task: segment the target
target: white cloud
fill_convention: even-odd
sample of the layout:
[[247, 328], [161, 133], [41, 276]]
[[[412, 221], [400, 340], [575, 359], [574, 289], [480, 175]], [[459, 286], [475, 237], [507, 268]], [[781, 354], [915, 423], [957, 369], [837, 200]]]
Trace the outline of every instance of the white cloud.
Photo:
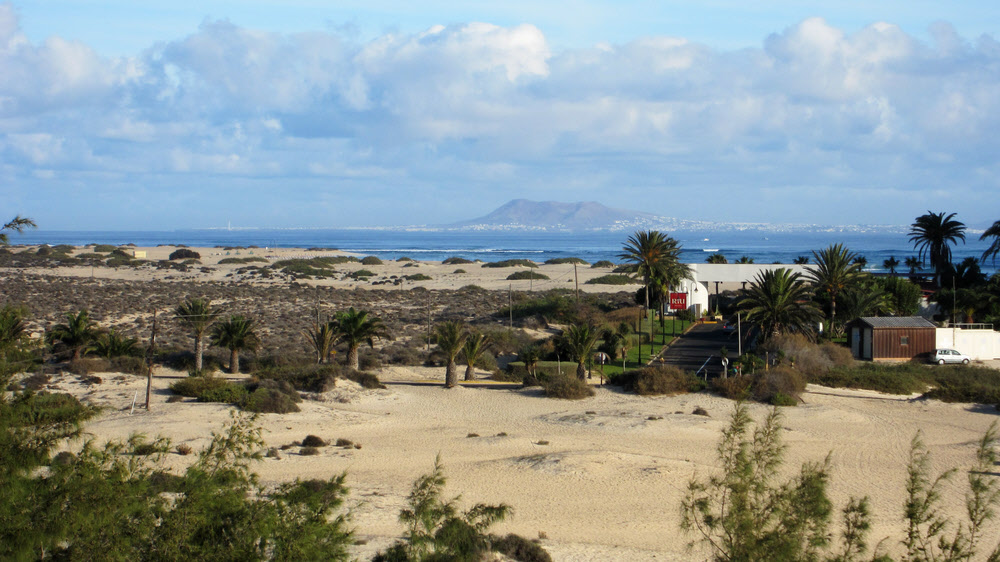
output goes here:
[[[815, 17], [765, 38], [761, 48], [724, 52], [677, 37], [654, 37], [552, 53], [541, 30], [529, 24], [505, 27], [482, 23], [432, 27], [416, 34], [388, 33], [365, 44], [334, 32], [282, 34], [242, 28], [225, 21], [208, 21], [190, 36], [154, 46], [130, 58], [104, 59], [86, 45], [54, 37], [35, 45], [24, 39], [12, 7], [0, 4], [0, 148], [5, 176], [27, 189], [51, 170], [85, 185], [95, 173], [125, 174], [186, 190], [220, 176], [245, 178], [291, 190], [308, 180], [336, 191], [340, 180], [378, 190], [416, 191], [478, 203], [485, 190], [524, 189], [511, 195], [593, 198], [609, 193], [629, 199], [656, 189], [663, 195], [710, 186], [750, 205], [757, 190], [767, 186], [814, 188], [825, 194], [868, 185], [912, 192], [956, 184], [978, 193], [993, 192], [998, 186], [996, 130], [1000, 127], [1000, 45], [988, 36], [969, 42], [944, 23], [935, 27], [933, 44], [921, 43], [890, 23], [876, 23], [850, 34]], [[819, 206], [831, 213], [839, 203]]]

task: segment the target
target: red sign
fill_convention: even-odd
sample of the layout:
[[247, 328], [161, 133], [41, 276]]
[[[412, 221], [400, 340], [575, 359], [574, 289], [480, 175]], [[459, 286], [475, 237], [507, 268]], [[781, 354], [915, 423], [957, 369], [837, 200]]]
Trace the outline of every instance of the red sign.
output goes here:
[[682, 310], [687, 309], [687, 293], [670, 293], [670, 310]]

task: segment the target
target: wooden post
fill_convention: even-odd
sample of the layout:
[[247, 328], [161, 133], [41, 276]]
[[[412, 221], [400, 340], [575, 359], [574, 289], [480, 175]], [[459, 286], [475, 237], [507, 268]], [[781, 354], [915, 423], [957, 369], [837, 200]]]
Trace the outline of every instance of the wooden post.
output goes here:
[[577, 263], [574, 263], [574, 272], [575, 284], [576, 296], [577, 306], [579, 306], [580, 295], [579, 294], [579, 285], [578, 278]]
[[512, 294], [512, 282], [509, 286], [509, 329], [512, 330], [513, 320]]
[[146, 401], [145, 407], [148, 412], [150, 410], [151, 400], [151, 393], [153, 366], [153, 359], [155, 352], [155, 341], [157, 329], [157, 313], [155, 309], [153, 311], [153, 317], [152, 330], [149, 348], [147, 354], [147, 378]]

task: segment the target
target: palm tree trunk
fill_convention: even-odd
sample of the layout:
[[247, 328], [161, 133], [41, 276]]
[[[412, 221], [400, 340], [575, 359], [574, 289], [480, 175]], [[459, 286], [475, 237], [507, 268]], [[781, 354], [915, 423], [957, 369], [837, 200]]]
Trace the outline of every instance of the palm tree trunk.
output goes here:
[[474, 364], [470, 363], [467, 367], [465, 373], [465, 381], [471, 381], [475, 380]]
[[458, 382], [457, 366], [454, 360], [449, 360], [446, 369], [446, 375], [445, 388], [451, 388], [456, 386]]
[[238, 349], [231, 349], [230, 368], [230, 374], [239, 374], [239, 353]]
[[82, 353], [84, 346], [82, 345], [75, 347], [73, 353], [72, 360], [75, 361], [79, 360], [82, 356]]
[[582, 360], [578, 362], [576, 372], [578, 379], [582, 380], [586, 380], [586, 369], [583, 361]]
[[359, 370], [359, 346], [350, 346], [348, 352], [348, 366], [355, 370]]
[[203, 336], [197, 334], [196, 338], [195, 355], [195, 370], [199, 372], [203, 370], [203, 359], [204, 343]]

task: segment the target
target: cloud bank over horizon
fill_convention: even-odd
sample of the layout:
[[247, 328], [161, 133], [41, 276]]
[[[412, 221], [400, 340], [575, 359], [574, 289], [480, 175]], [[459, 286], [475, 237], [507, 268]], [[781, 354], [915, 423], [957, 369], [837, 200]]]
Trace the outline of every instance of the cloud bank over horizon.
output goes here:
[[206, 21], [190, 35], [154, 44], [131, 56], [105, 57], [89, 45], [56, 36], [29, 42], [13, 5], [0, 3], [0, 171], [6, 214], [25, 213], [49, 229], [171, 228], [237, 224], [252, 226], [342, 226], [445, 223], [481, 215], [510, 199], [587, 200], [682, 218], [760, 222], [907, 223], [927, 210], [955, 212], [969, 225], [998, 220], [1000, 100], [1000, 43], [990, 36], [964, 38], [945, 22], [933, 26], [930, 41], [920, 41], [890, 23], [874, 23], [852, 34], [811, 17], [765, 37], [758, 47], [726, 51], [679, 37], [639, 37], [627, 43], [555, 50], [534, 24], [503, 26], [477, 22], [431, 27], [419, 33], [385, 33], [367, 42], [334, 30], [282, 33], [240, 27], [225, 20]]

